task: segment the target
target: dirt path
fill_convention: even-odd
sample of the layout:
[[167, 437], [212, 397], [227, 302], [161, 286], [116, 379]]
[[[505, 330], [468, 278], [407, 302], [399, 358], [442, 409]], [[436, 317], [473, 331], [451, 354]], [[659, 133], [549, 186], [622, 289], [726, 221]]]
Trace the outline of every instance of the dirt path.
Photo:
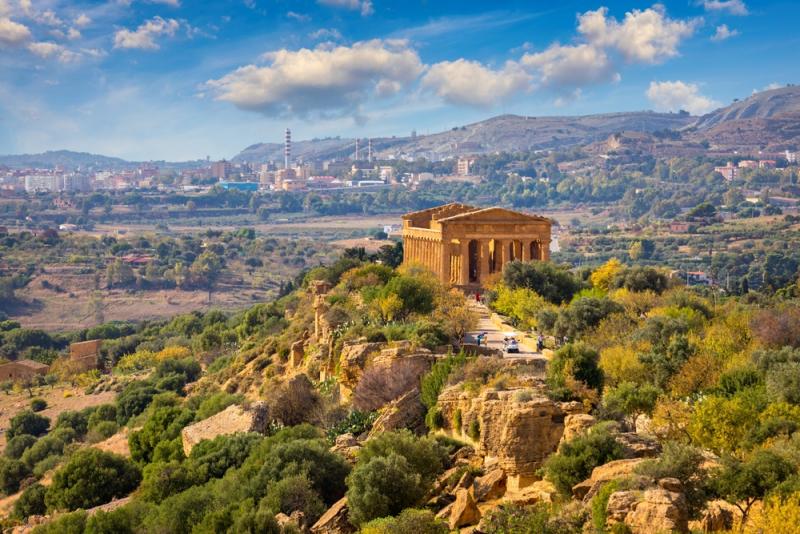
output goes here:
[[520, 352], [516, 354], [510, 354], [503, 352], [503, 358], [531, 361], [540, 360], [546, 363], [547, 359], [541, 352], [536, 352], [535, 341], [528, 339], [519, 331], [509, 325], [501, 324], [498, 318], [493, 319], [491, 311], [486, 306], [475, 301], [473, 297], [468, 300], [470, 306], [479, 316], [478, 329], [469, 333], [466, 340], [471, 343], [476, 343], [478, 333], [486, 332], [483, 344], [493, 349], [504, 351], [503, 339], [505, 334], [513, 333], [518, 341]]

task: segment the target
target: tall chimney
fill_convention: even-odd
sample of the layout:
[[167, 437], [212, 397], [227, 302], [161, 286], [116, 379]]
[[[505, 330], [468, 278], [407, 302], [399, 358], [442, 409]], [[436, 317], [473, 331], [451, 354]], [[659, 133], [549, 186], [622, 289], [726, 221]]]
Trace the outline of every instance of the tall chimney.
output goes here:
[[291, 132], [289, 128], [286, 128], [285, 133], [285, 137], [284, 160], [284, 168], [287, 169], [289, 168], [291, 156]]

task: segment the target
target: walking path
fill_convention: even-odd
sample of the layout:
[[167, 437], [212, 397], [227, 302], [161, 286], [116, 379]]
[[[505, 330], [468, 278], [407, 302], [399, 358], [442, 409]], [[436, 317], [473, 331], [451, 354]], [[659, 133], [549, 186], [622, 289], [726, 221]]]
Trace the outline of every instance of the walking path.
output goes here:
[[[477, 343], [477, 335], [485, 331], [486, 335], [482, 344], [490, 348], [503, 351], [503, 357], [508, 359], [537, 360], [547, 361], [546, 357], [540, 352], [536, 352], [535, 341], [528, 336], [527, 340], [522, 333], [509, 325], [502, 323], [498, 317], [492, 318], [492, 312], [484, 305], [479, 303], [473, 299], [469, 299], [469, 306], [479, 315], [477, 330], [468, 333], [467, 338], [468, 343]], [[520, 352], [516, 354], [509, 354], [504, 352], [503, 338], [506, 333], [513, 333], [519, 343]]]

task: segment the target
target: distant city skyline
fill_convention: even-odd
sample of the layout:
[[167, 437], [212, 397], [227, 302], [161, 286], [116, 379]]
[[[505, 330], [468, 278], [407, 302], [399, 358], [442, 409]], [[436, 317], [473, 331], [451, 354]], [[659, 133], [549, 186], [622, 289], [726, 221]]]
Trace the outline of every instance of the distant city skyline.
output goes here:
[[508, 2], [357, 0], [235, 0], [195, 3], [184, 0], [115, 0], [104, 2], [53, 0], [0, 0], [0, 155], [65, 149], [137, 160], [228, 159], [253, 142], [282, 142], [287, 126], [295, 140], [329, 136], [370, 137], [432, 133], [504, 113], [531, 115], [573, 115], [649, 109], [701, 114], [757, 91], [800, 81], [797, 53], [800, 5], [792, 1], [680, 0], [649, 4], [622, 1]]

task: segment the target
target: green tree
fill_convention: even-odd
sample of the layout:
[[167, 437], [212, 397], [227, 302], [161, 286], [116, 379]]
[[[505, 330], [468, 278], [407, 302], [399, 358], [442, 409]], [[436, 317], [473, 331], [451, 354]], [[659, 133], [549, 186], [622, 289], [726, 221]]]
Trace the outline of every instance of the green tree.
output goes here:
[[598, 367], [599, 355], [596, 351], [581, 343], [575, 343], [566, 345], [557, 350], [547, 368], [547, 382], [550, 390], [549, 394], [555, 398], [567, 400], [580, 397], [582, 393], [587, 393], [593, 390], [598, 394], [602, 388], [603, 380], [603, 371]]
[[619, 442], [615, 439], [607, 425], [600, 424], [590, 429], [587, 433], [561, 445], [557, 453], [552, 455], [545, 461], [544, 468], [547, 477], [563, 495], [570, 495], [573, 486], [589, 477], [593, 469], [598, 466], [623, 457], [623, 449]]
[[14, 504], [13, 515], [18, 518], [25, 519], [32, 515], [44, 515], [47, 510], [45, 500], [46, 488], [39, 483], [35, 483], [27, 488], [26, 488]]
[[377, 456], [365, 462], [360, 462], [347, 479], [348, 490], [347, 494], [350, 519], [354, 524], [358, 525], [376, 518], [396, 515], [404, 509], [417, 505], [424, 496], [427, 488], [420, 476], [403, 456], [393, 453], [387, 457]]
[[712, 473], [711, 484], [719, 496], [732, 503], [739, 509], [742, 515], [741, 523], [743, 531], [750, 509], [755, 502], [762, 499], [772, 490], [796, 473], [796, 468], [792, 463], [775, 453], [767, 450], [758, 450], [748, 460], [743, 461], [730, 457], [724, 458], [722, 467]]
[[536, 261], [530, 262], [512, 261], [505, 265], [503, 271], [503, 282], [510, 288], [524, 287], [532, 290], [545, 299], [555, 304], [559, 304], [570, 299], [580, 288], [580, 283], [567, 269], [548, 262]]
[[423, 534], [448, 534], [449, 530], [447, 524], [443, 521], [439, 519], [429, 510], [409, 509], [405, 509], [396, 517], [390, 517], [373, 520], [361, 526], [360, 534], [404, 534], [408, 533]]
[[661, 392], [658, 388], [649, 384], [640, 385], [630, 382], [622, 382], [616, 387], [606, 392], [603, 401], [605, 408], [612, 413], [618, 413], [623, 415], [627, 418], [626, 422], [629, 428], [635, 429], [635, 423], [638, 416], [644, 414], [651, 415], [655, 407], [658, 398]]
[[50, 419], [46, 417], [37, 414], [30, 410], [24, 410], [11, 419], [9, 430], [6, 433], [7, 439], [11, 439], [18, 435], [27, 434], [35, 436], [40, 436], [47, 432], [50, 424]]
[[46, 494], [46, 502], [49, 510], [75, 510], [79, 508], [87, 509], [127, 495], [136, 488], [141, 480], [141, 475], [136, 465], [121, 456], [92, 448], [78, 450], [63, 467], [57, 470], [53, 477], [53, 481]]
[[21, 481], [30, 476], [30, 471], [26, 465], [21, 461], [7, 458], [0, 458], [0, 491], [8, 495], [18, 492]]

